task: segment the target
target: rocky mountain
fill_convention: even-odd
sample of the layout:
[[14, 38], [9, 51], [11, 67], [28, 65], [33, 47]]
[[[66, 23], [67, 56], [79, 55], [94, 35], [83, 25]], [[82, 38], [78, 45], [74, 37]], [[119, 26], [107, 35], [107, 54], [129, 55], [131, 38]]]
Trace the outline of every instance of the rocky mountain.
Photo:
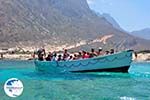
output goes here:
[[[89, 7], [86, 0], [0, 0], [0, 48], [8, 48], [16, 46], [23, 47], [33, 46], [37, 46], [38, 47], [43, 45], [56, 46], [60, 46], [65, 45], [66, 47], [72, 45], [76, 45], [82, 41], [85, 41], [86, 45], [94, 46], [94, 47], [110, 45], [110, 47], [123, 48], [123, 49], [128, 48], [135, 48], [135, 49], [140, 47], [147, 48], [147, 44], [150, 43], [149, 41], [138, 39], [122, 31], [115, 28], [114, 27], [111, 23], [106, 20], [106, 18], [97, 16]], [[105, 43], [101, 41], [100, 40], [104, 37], [109, 36], [107, 35], [112, 35]], [[90, 42], [94, 40], [98, 40], [100, 41]]]
[[119, 30], [124, 31], [116, 21], [112, 16], [111, 18], [111, 15], [107, 13], [104, 13], [100, 16], [104, 17], [107, 21], [113, 25], [113, 27]]
[[141, 38], [150, 40], [150, 28], [146, 28], [141, 30], [131, 32], [131, 34], [137, 37], [140, 37]]

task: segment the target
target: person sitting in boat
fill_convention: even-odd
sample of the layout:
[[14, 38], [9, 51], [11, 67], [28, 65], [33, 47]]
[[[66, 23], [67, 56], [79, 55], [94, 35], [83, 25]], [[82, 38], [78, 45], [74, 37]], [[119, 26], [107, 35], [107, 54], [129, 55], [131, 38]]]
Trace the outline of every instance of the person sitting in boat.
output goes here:
[[58, 55], [58, 57], [57, 61], [62, 61], [62, 55]]
[[69, 55], [68, 51], [66, 50], [68, 49], [65, 49], [63, 55], [63, 60], [66, 61], [68, 59]]
[[103, 50], [100, 46], [97, 52], [97, 56], [102, 55], [103, 55]]
[[110, 54], [114, 54], [114, 49], [111, 49], [110, 52]]
[[94, 49], [93, 48], [91, 49], [90, 58], [97, 56], [97, 55]]
[[53, 56], [51, 60], [52, 61], [56, 61], [57, 59], [57, 53], [55, 52], [51, 55]]
[[78, 57], [75, 53], [73, 59], [73, 60], [77, 60], [78, 58]]
[[41, 56], [43, 53], [43, 56], [46, 56], [46, 53], [44, 48], [41, 48], [37, 51], [38, 59], [40, 55]]
[[51, 52], [50, 51], [47, 57], [46, 56], [46, 61], [51, 61], [53, 56]]
[[84, 58], [86, 59], [90, 58], [90, 53], [88, 52], [87, 51]]
[[105, 51], [105, 55], [107, 55], [111, 53], [109, 51]]
[[38, 57], [39, 62], [40, 61], [44, 61], [44, 55], [43, 54], [39, 54]]
[[86, 54], [86, 52], [84, 51], [82, 51], [82, 59], [84, 59]]
[[77, 59], [80, 59], [78, 60], [82, 59], [82, 53], [80, 52], [78, 52]]
[[68, 61], [72, 61], [73, 60], [73, 56], [71, 54], [68, 60]]
[[41, 49], [37, 50], [38, 59], [42, 53], [42, 50]]
[[83, 51], [82, 59], [85, 59], [90, 58], [90, 53], [88, 52]]

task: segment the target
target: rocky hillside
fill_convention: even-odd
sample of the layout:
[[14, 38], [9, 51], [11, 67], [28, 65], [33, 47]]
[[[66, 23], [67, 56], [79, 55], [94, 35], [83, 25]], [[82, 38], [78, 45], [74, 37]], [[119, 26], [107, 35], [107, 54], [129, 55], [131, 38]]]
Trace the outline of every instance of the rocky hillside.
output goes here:
[[[89, 44], [93, 46], [110, 45], [113, 47], [124, 48], [138, 48], [140, 47], [145, 48], [149, 47], [146, 45], [150, 42], [149, 41], [141, 40], [138, 39], [133, 37], [132, 36], [113, 27], [113, 25], [107, 21], [104, 17], [100, 17], [96, 15], [93, 11], [91, 11], [88, 5], [86, 0], [0, 0], [0, 47], [3, 48], [7, 48], [17, 46], [23, 47], [26, 46], [33, 46], [52, 45], [56, 46], [67, 45], [65, 46], [77, 44], [82, 41], [85, 41], [86, 44]], [[104, 43], [100, 41], [91, 43], [91, 41], [98, 39], [100, 39], [105, 36], [107, 36], [108, 35], [113, 35], [106, 41], [105, 45]]]
[[121, 31], [124, 31], [116, 21], [113, 17], [110, 17], [112, 16], [107, 13], [103, 13], [102, 15], [99, 15], [103, 17], [109, 22], [113, 25], [113, 27]]

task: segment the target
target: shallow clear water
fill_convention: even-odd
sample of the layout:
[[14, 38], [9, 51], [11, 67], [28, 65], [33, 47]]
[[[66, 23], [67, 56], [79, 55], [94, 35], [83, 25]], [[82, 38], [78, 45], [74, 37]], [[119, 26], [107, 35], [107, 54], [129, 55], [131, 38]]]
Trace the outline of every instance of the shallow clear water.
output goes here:
[[[150, 100], [150, 74], [149, 76], [150, 70], [150, 63], [146, 62], [142, 63], [133, 63], [131, 69], [130, 67], [129, 73], [98, 73], [76, 74], [48, 74], [40, 73], [35, 70], [34, 63], [31, 61], [0, 61], [0, 100], [54, 100]], [[5, 81], [10, 78], [16, 78], [20, 79], [23, 83], [24, 85], [24, 90], [22, 95], [16, 98], [12, 98], [8, 97], [4, 92], [3, 87]]]

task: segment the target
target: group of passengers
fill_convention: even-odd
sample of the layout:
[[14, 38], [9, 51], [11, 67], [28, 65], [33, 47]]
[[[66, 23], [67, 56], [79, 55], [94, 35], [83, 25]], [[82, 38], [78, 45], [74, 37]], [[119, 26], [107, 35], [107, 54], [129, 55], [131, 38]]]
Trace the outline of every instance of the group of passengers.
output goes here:
[[98, 51], [95, 51], [92, 47], [91, 52], [87, 52], [83, 50], [83, 51], [73, 54], [70, 54], [66, 48], [63, 53], [64, 54], [59, 54], [55, 52], [51, 53], [50, 51], [49, 53], [46, 57], [45, 49], [38, 50], [37, 54], [38, 56], [38, 60], [43, 61], [43, 60], [50, 61], [65, 61], [78, 60], [91, 58], [96, 57], [101, 55], [105, 55], [112, 54], [114, 53], [114, 49], [112, 49], [109, 51], [107, 51], [103, 52], [102, 48], [99, 48]]

